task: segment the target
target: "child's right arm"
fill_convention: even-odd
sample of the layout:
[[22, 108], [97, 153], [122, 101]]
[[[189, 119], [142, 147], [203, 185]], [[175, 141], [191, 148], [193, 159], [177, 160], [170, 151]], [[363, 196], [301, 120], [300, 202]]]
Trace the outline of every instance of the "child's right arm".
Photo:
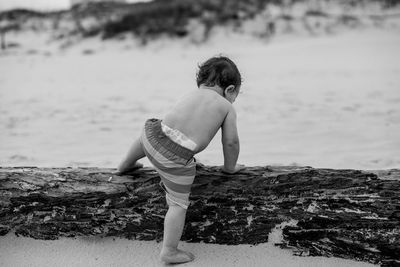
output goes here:
[[221, 128], [222, 132], [222, 140], [224, 159], [224, 164], [223, 171], [232, 174], [238, 172], [245, 167], [241, 165], [237, 165], [237, 161], [240, 149], [239, 137], [238, 136], [236, 118], [236, 112], [232, 106], [230, 106], [230, 109], [226, 116]]

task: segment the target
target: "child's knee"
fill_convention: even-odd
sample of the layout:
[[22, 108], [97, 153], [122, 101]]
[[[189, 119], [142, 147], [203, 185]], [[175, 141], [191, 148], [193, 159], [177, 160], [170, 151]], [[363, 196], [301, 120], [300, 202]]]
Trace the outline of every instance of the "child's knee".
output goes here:
[[169, 208], [171, 208], [182, 209], [185, 213], [187, 209], [189, 207], [185, 206], [181, 205], [183, 204], [179, 204], [171, 200], [167, 197], [166, 196], [166, 201]]
[[177, 205], [177, 204], [173, 202], [167, 197], [166, 196], [166, 200], [168, 207], [170, 207], [176, 205]]
[[165, 195], [166, 200], [167, 204], [169, 207], [173, 206], [177, 206], [182, 208], [186, 210], [187, 210], [190, 203], [188, 200], [178, 198], [172, 195], [168, 192], [166, 188], [163, 187], [163, 184], [162, 187], [164, 190], [166, 194]]

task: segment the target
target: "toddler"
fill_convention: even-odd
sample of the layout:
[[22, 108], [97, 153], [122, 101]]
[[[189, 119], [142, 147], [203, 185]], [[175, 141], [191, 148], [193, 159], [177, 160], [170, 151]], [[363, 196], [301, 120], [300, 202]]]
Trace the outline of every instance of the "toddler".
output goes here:
[[191, 261], [195, 258], [192, 253], [177, 249], [183, 231], [186, 214], [189, 203], [190, 190], [196, 173], [196, 163], [193, 156], [206, 148], [220, 128], [222, 132], [222, 142], [224, 161], [222, 171], [232, 174], [241, 170], [245, 166], [237, 164], [239, 152], [239, 141], [236, 120], [236, 112], [233, 105], [240, 91], [241, 83], [241, 76], [236, 64], [227, 57], [220, 56], [211, 58], [199, 66], [197, 77], [197, 85], [199, 89], [186, 95], [167, 113], [163, 119], [150, 119], [146, 121], [142, 134], [133, 144], [127, 155], [118, 168], [119, 175], [144, 166], [136, 161], [147, 156], [161, 178], [160, 184], [165, 191], [168, 210], [165, 216], [163, 242], [160, 258], [166, 263], [182, 263]]

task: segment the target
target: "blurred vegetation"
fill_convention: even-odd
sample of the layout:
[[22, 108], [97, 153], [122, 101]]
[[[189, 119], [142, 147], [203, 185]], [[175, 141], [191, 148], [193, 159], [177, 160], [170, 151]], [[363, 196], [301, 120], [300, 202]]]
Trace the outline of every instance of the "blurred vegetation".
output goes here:
[[[139, 3], [124, 3], [106, 2], [90, 3], [75, 5], [69, 10], [50, 12], [41, 12], [23, 9], [18, 9], [0, 12], [0, 32], [4, 44], [5, 32], [21, 30], [47, 31], [51, 33], [53, 39], [60, 39], [72, 36], [88, 37], [93, 36], [99, 36], [104, 39], [113, 38], [118, 38], [123, 34], [130, 33], [140, 38], [144, 44], [149, 40], [164, 35], [172, 37], [183, 37], [189, 35], [197, 28], [202, 28], [196, 41], [203, 41], [207, 40], [212, 29], [217, 26], [230, 27], [234, 30], [241, 31], [246, 22], [262, 17], [261, 26], [257, 33], [261, 37], [270, 36], [276, 33], [276, 30], [284, 24], [285, 31], [289, 31], [294, 27], [290, 24], [294, 21], [300, 21], [305, 29], [314, 35], [320, 26], [325, 24], [325, 31], [330, 31], [335, 25], [342, 24], [353, 26], [359, 24], [360, 18], [348, 11], [357, 8], [364, 8], [369, 5], [379, 5], [383, 10], [394, 8], [400, 4], [400, 0], [339, 0], [335, 1], [309, 0], [155, 0], [151, 2]], [[340, 5], [345, 12], [341, 14], [330, 14], [328, 10], [324, 10], [324, 3]], [[302, 4], [306, 7], [301, 18], [295, 16], [291, 10], [294, 5]], [[381, 21], [383, 17], [379, 14], [369, 16], [372, 20]], [[272, 6], [281, 11], [273, 14], [267, 9]], [[315, 22], [316, 17], [319, 21]]]
[[171, 36], [186, 36], [188, 33], [187, 25], [190, 19], [198, 19], [207, 27], [212, 27], [216, 25], [223, 25], [229, 22], [237, 22], [252, 17], [265, 8], [265, 4], [269, 1], [257, 0], [240, 0], [236, 1], [226, 0], [157, 0], [147, 4], [138, 5], [118, 21], [107, 23], [104, 28], [103, 37], [108, 38], [112, 37], [119, 33], [129, 31], [141, 37], [150, 37], [165, 34]]

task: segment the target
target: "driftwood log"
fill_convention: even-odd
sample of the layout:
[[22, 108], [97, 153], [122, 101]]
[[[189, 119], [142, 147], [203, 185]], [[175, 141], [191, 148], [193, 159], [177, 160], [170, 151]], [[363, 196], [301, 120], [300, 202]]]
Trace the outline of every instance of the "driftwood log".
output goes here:
[[[223, 244], [256, 244], [268, 241], [268, 235], [273, 228], [282, 222], [295, 221], [293, 226], [284, 226], [281, 247], [294, 247], [296, 254], [334, 256], [348, 258], [389, 266], [398, 266], [400, 262], [400, 170], [374, 171], [319, 169], [308, 167], [251, 167], [234, 175], [223, 174], [218, 167], [198, 166], [198, 172], [192, 189], [191, 202], [182, 239], [189, 242], [201, 242]], [[12, 231], [16, 234], [41, 239], [56, 239], [62, 236], [71, 237], [87, 235], [116, 236], [142, 240], [161, 240], [163, 231], [163, 220], [167, 208], [157, 174], [152, 168], [144, 168], [123, 176], [112, 175], [113, 169], [87, 168], [66, 168], [0, 167], [0, 236]]]

